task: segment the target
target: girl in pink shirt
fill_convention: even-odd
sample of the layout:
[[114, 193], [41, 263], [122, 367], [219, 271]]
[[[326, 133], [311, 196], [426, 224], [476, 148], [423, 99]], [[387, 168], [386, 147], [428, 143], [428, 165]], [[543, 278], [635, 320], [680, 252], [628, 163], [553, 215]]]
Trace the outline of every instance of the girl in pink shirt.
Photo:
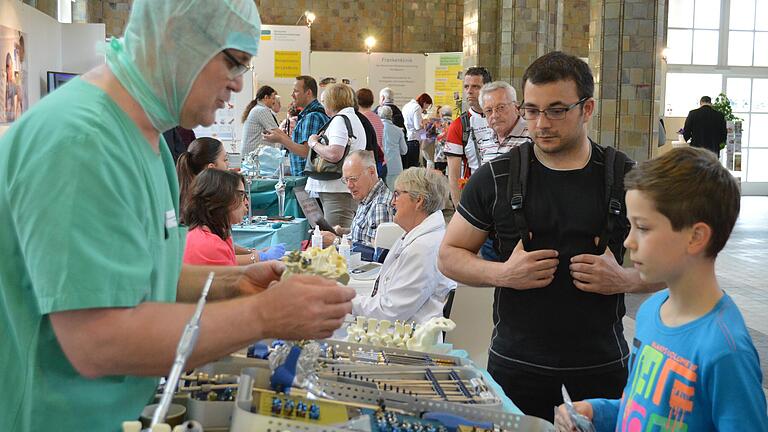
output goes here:
[[218, 169], [205, 169], [194, 178], [187, 199], [187, 204], [183, 209], [183, 219], [189, 227], [183, 260], [184, 264], [203, 265], [229, 265], [248, 264], [258, 261], [258, 255], [252, 251], [250, 255], [235, 255], [231, 233], [231, 225], [241, 221], [247, 212], [248, 206], [244, 179], [240, 174]]

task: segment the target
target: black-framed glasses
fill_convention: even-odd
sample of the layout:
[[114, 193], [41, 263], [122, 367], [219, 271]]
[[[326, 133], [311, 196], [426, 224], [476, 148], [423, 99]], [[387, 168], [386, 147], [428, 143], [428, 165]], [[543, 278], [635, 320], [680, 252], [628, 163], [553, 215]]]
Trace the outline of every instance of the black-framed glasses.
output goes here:
[[244, 64], [239, 61], [239, 60], [226, 50], [222, 50], [222, 52], [233, 65], [229, 70], [230, 79], [234, 79], [244, 74], [249, 71], [253, 70], [253, 66]]
[[554, 107], [541, 110], [537, 108], [521, 106], [519, 109], [521, 117], [526, 120], [537, 120], [542, 112], [546, 118], [550, 120], [560, 120], [565, 118], [568, 111], [587, 101], [591, 97], [584, 97], [578, 101], [565, 107]]
[[248, 197], [248, 194], [243, 190], [237, 190], [236, 192], [239, 200], [246, 201], [247, 201]]

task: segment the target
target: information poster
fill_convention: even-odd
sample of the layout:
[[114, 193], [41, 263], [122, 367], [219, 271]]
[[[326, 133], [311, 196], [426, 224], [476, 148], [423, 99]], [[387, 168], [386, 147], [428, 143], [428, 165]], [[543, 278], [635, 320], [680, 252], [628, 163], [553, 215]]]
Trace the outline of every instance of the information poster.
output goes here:
[[302, 54], [301, 51], [274, 51], [274, 78], [282, 78], [295, 79], [295, 77], [301, 75], [301, 65], [302, 63], [301, 58]]
[[285, 84], [292, 84], [296, 76], [309, 73], [310, 37], [310, 29], [305, 26], [263, 25], [261, 31], [259, 54], [251, 60], [259, 83], [270, 84], [278, 83]]
[[401, 107], [410, 100], [425, 92], [425, 56], [420, 54], [377, 53], [371, 53], [370, 58], [369, 72], [370, 78], [370, 87], [376, 96], [383, 87], [390, 87], [394, 93], [395, 104]]
[[231, 101], [226, 103], [225, 107], [216, 111], [215, 123], [207, 127], [200, 126], [194, 129], [196, 137], [212, 137], [224, 142], [234, 142], [236, 135], [235, 127], [243, 128], [241, 124], [235, 121], [237, 115], [235, 106]]
[[434, 68], [435, 92], [433, 96], [434, 104], [441, 106], [448, 105], [455, 109], [457, 99], [461, 100], [463, 83], [461, 75], [463, 71], [462, 62], [462, 53], [452, 53], [450, 54], [439, 54], [439, 65]]
[[3, 68], [0, 72], [0, 123], [12, 123], [22, 115], [28, 108], [28, 70], [24, 37], [20, 31], [0, 25], [0, 64]]

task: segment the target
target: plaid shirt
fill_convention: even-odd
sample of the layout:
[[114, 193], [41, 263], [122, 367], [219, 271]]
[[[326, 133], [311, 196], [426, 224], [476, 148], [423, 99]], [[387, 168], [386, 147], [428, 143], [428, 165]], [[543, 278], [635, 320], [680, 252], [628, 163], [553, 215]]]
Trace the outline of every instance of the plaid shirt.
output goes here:
[[[292, 135], [292, 139], [296, 144], [305, 145], [311, 135], [316, 133], [328, 122], [329, 118], [325, 113], [324, 109], [320, 103], [315, 99], [300, 112], [294, 129]], [[290, 153], [291, 176], [302, 176], [306, 162], [306, 158]]]
[[386, 222], [390, 222], [393, 220], [392, 207], [392, 201], [393, 195], [384, 182], [380, 178], [369, 193], [360, 203], [352, 220], [350, 237], [353, 242], [359, 242], [372, 247], [375, 239], [376, 230], [381, 223]]

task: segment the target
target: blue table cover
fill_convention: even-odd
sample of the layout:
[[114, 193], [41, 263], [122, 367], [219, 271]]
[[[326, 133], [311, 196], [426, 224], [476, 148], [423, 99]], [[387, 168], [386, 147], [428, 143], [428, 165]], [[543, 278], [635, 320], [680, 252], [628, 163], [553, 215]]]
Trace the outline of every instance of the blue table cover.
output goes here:
[[[254, 210], [253, 215], [277, 216], [279, 214], [278, 199], [274, 188], [277, 183], [278, 179], [274, 178], [257, 178], [252, 181], [250, 191], [251, 204]], [[285, 216], [305, 217], [300, 207], [293, 191], [294, 187], [302, 186], [306, 184], [307, 177], [303, 177], [285, 176], [284, 181], [286, 186], [285, 195]]]
[[296, 218], [294, 221], [282, 222], [280, 228], [273, 228], [273, 222], [262, 223], [242, 226], [237, 224], [232, 227], [233, 241], [238, 245], [249, 248], [264, 248], [282, 243], [284, 243], [287, 251], [300, 249], [301, 241], [309, 239], [309, 225], [305, 218]]

